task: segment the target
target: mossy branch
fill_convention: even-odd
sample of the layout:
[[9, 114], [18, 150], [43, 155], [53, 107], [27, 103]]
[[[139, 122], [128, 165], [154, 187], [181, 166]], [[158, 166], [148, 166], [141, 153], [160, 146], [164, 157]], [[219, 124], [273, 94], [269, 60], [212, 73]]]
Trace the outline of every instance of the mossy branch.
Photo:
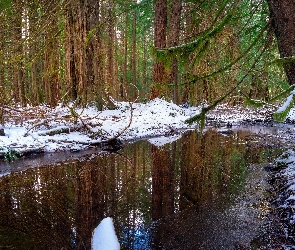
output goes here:
[[290, 57], [278, 58], [274, 60], [267, 64], [269, 65], [266, 66], [273, 65], [274, 65], [274, 64], [280, 67], [284, 66], [286, 64], [294, 63], [295, 61], [295, 57], [293, 56]]
[[240, 94], [245, 98], [246, 102], [245, 101], [246, 105], [251, 106], [256, 108], [263, 107], [266, 103], [260, 100], [255, 100], [251, 98], [247, 95], [240, 91]]
[[290, 87], [277, 95], [270, 100], [269, 99], [270, 104], [272, 102], [274, 102], [284, 97], [285, 97], [291, 93], [291, 90], [292, 92], [295, 88], [295, 85], [291, 85]]
[[223, 12], [231, 1], [227, 0], [228, 1], [224, 1], [216, 15], [215, 19], [207, 30], [199, 34], [199, 35], [194, 41], [190, 42], [180, 45], [167, 48], [155, 48], [156, 57], [160, 61], [164, 61], [169, 64], [173, 58], [177, 57], [186, 58], [192, 53], [198, 51], [198, 55], [199, 59], [204, 53], [204, 50], [208, 48], [209, 40], [214, 37], [222, 31], [228, 22], [229, 23], [231, 19], [232, 21], [232, 17], [236, 11], [238, 4], [239, 6], [240, 0], [234, 3], [232, 8], [223, 18], [220, 23], [216, 25], [216, 24]]
[[283, 122], [286, 118], [288, 114], [293, 106], [295, 99], [295, 92], [292, 92], [290, 96], [287, 99], [281, 108], [280, 108], [273, 114], [273, 118], [278, 122]]
[[262, 28], [260, 33], [259, 33], [255, 39], [245, 51], [238, 57], [230, 63], [227, 65], [217, 70], [206, 75], [202, 76], [195, 75], [188, 83], [183, 83], [186, 84], [195, 84], [197, 81], [205, 79], [214, 77], [215, 76], [228, 70], [234, 65], [247, 55], [251, 50], [257, 43], [262, 37], [264, 33], [267, 29], [269, 27], [269, 23]]
[[236, 86], [228, 92], [223, 96], [215, 101], [210, 105], [206, 106], [203, 106], [200, 113], [186, 120], [185, 123], [191, 124], [195, 122], [199, 122], [200, 126], [200, 128], [202, 131], [205, 125], [205, 120], [207, 112], [213, 109], [226, 98], [238, 87]]
[[259, 59], [265, 51], [266, 47], [264, 47], [253, 63], [248, 71], [238, 83], [230, 90], [224, 95], [215, 101], [210, 105], [205, 107], [202, 107], [202, 109], [200, 113], [190, 118], [185, 121], [186, 123], [191, 124], [197, 121], [198, 123], [199, 121], [200, 125], [201, 130], [204, 128], [206, 115], [207, 112], [213, 109], [220, 103], [234, 92], [243, 82], [249, 74], [249, 73], [255, 66]]

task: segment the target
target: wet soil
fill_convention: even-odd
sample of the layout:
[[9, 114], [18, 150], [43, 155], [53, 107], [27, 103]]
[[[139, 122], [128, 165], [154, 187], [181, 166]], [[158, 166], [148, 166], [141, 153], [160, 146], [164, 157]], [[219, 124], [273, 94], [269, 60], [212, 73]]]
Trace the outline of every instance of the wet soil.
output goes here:
[[178, 213], [175, 217], [168, 217], [158, 222], [156, 233], [160, 233], [163, 228], [169, 237], [163, 237], [159, 244], [162, 249], [214, 249], [218, 250], [243, 249], [258, 249], [262, 244], [255, 239], [261, 234], [266, 222], [266, 216], [269, 212], [269, 204], [267, 200], [269, 187], [267, 173], [263, 164], [255, 164], [248, 167], [249, 175], [246, 180], [243, 190], [240, 195], [233, 195], [231, 204], [225, 204], [218, 200], [213, 203], [205, 204], [197, 208], [193, 206], [189, 209], [183, 212]]

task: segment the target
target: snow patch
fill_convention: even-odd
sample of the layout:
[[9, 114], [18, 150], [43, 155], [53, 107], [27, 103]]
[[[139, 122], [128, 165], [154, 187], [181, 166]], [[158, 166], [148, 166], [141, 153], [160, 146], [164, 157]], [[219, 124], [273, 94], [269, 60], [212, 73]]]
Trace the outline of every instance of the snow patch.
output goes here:
[[283, 105], [274, 113], [281, 113], [287, 110], [287, 109], [291, 104], [292, 101], [293, 103], [293, 99], [295, 92], [295, 90], [293, 90], [287, 98]]
[[167, 136], [163, 136], [155, 138], [149, 139], [148, 141], [152, 144], [158, 147], [165, 146], [163, 145], [170, 144], [175, 141], [181, 138], [181, 134], [175, 134], [177, 135]]
[[112, 218], [108, 217], [104, 219], [103, 219], [99, 225], [94, 229], [94, 231], [92, 239], [92, 250], [120, 250], [120, 245], [117, 238], [114, 227]]

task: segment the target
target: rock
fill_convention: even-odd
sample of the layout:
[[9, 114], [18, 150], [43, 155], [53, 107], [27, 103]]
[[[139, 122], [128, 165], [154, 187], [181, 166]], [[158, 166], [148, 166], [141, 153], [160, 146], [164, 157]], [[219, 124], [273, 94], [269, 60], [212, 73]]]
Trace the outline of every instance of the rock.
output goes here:
[[0, 136], [5, 136], [4, 128], [1, 126], [0, 127]]
[[101, 143], [101, 147], [102, 149], [107, 151], [114, 152], [120, 150], [123, 146], [123, 144], [121, 140], [117, 139], [114, 139], [104, 142]]

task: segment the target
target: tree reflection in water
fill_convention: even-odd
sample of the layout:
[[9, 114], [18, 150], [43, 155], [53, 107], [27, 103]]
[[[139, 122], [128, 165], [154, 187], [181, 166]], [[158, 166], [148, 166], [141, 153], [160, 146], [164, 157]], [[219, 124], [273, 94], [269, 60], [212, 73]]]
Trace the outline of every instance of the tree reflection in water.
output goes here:
[[[162, 218], [168, 218], [192, 207], [197, 208], [203, 204], [216, 201], [225, 206], [230, 200], [231, 194], [239, 191], [246, 176], [247, 156], [252, 154], [251, 150], [245, 140], [246, 135], [241, 133], [230, 136], [224, 136], [211, 129], [202, 135], [196, 131], [184, 134], [181, 139], [170, 144], [159, 147], [152, 145], [146, 141], [141, 141], [127, 146], [118, 153], [93, 155], [84, 160], [45, 166], [14, 173], [0, 178], [0, 249], [91, 249], [91, 240], [92, 232], [102, 219], [108, 216], [113, 217], [117, 234], [123, 249], [145, 249], [160, 248], [161, 243], [165, 237], [169, 237], [169, 232], [157, 223]], [[265, 151], [262, 147], [259, 149], [255, 148], [255, 154], [259, 155]]]

